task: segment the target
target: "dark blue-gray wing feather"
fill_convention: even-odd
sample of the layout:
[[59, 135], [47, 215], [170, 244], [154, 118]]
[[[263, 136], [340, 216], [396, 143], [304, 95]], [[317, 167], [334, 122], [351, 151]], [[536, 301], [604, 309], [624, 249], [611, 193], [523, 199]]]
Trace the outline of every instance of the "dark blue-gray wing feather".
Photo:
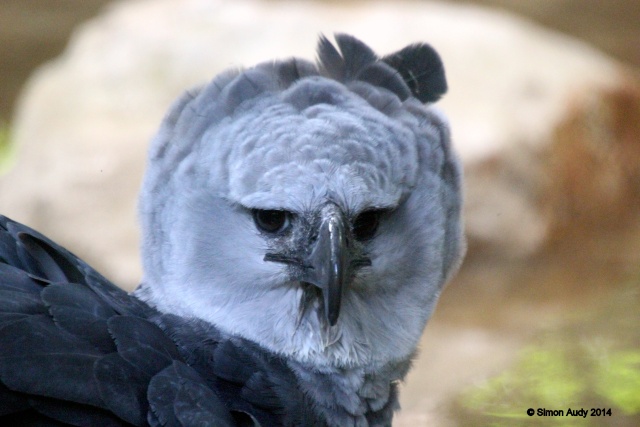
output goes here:
[[305, 396], [297, 389], [295, 376], [282, 359], [245, 340], [225, 337], [213, 326], [197, 320], [162, 314], [118, 288], [74, 255], [27, 227], [0, 216], [0, 421], [4, 425], [95, 425], [180, 426], [287, 425], [324, 424], [311, 411]]

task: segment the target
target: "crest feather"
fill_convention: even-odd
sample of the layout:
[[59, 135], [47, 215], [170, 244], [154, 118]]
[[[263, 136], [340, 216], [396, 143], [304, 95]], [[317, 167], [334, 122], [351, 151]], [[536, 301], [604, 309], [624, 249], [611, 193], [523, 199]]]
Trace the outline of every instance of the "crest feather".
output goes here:
[[318, 58], [318, 68], [323, 75], [344, 83], [356, 81], [363, 81], [378, 87], [384, 88], [396, 94], [403, 101], [412, 95], [423, 103], [436, 101], [447, 91], [447, 86], [443, 64], [438, 54], [431, 46], [421, 43], [410, 45], [396, 52], [381, 58], [376, 55], [372, 49], [362, 42], [354, 37], [346, 34], [335, 34], [336, 45], [332, 44], [324, 35], [320, 36], [317, 50]]

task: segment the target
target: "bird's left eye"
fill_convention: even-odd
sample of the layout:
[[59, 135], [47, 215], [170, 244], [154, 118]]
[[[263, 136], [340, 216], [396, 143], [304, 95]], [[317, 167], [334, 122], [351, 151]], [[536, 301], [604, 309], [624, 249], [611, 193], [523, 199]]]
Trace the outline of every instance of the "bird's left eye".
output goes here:
[[380, 219], [383, 212], [382, 210], [369, 210], [359, 214], [353, 222], [353, 233], [356, 239], [360, 241], [364, 241], [373, 238], [378, 228]]
[[279, 234], [289, 228], [292, 214], [290, 212], [283, 210], [271, 210], [253, 209], [253, 219], [258, 229], [269, 234]]

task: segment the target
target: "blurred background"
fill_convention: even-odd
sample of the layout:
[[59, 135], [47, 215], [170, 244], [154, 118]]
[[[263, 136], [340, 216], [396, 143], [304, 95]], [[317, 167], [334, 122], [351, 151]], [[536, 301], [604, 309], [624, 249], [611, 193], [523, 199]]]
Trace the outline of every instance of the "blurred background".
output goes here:
[[[403, 387], [401, 410], [394, 426], [521, 425], [640, 426], [640, 3], [636, 0], [577, 0], [377, 1], [257, 1], [151, 0], [113, 2], [102, 0], [2, 0], [0, 10], [0, 212], [36, 228], [72, 249], [128, 290], [140, 280], [135, 205], [147, 143], [169, 103], [184, 89], [205, 81], [229, 66], [249, 65], [276, 57], [298, 55], [312, 59], [318, 33], [351, 32], [383, 55], [418, 40], [429, 42], [443, 55], [451, 91], [439, 105], [450, 116], [455, 145], [465, 165], [468, 256], [458, 276], [448, 285], [426, 330], [416, 364]], [[610, 414], [584, 418], [526, 416], [527, 408], [557, 410], [587, 408], [611, 409]]]

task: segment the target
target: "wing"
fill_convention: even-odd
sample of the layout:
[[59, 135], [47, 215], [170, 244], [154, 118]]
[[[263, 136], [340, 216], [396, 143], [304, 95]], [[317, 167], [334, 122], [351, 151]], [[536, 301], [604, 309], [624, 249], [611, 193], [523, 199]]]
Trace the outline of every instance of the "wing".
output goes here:
[[5, 425], [99, 425], [103, 426], [138, 425], [188, 426], [199, 425], [231, 426], [236, 425], [290, 425], [317, 424], [321, 421], [308, 412], [306, 398], [296, 389], [296, 379], [283, 360], [244, 340], [224, 336], [214, 327], [203, 322], [162, 314], [118, 288], [74, 255], [27, 227], [0, 216], [0, 420]]

